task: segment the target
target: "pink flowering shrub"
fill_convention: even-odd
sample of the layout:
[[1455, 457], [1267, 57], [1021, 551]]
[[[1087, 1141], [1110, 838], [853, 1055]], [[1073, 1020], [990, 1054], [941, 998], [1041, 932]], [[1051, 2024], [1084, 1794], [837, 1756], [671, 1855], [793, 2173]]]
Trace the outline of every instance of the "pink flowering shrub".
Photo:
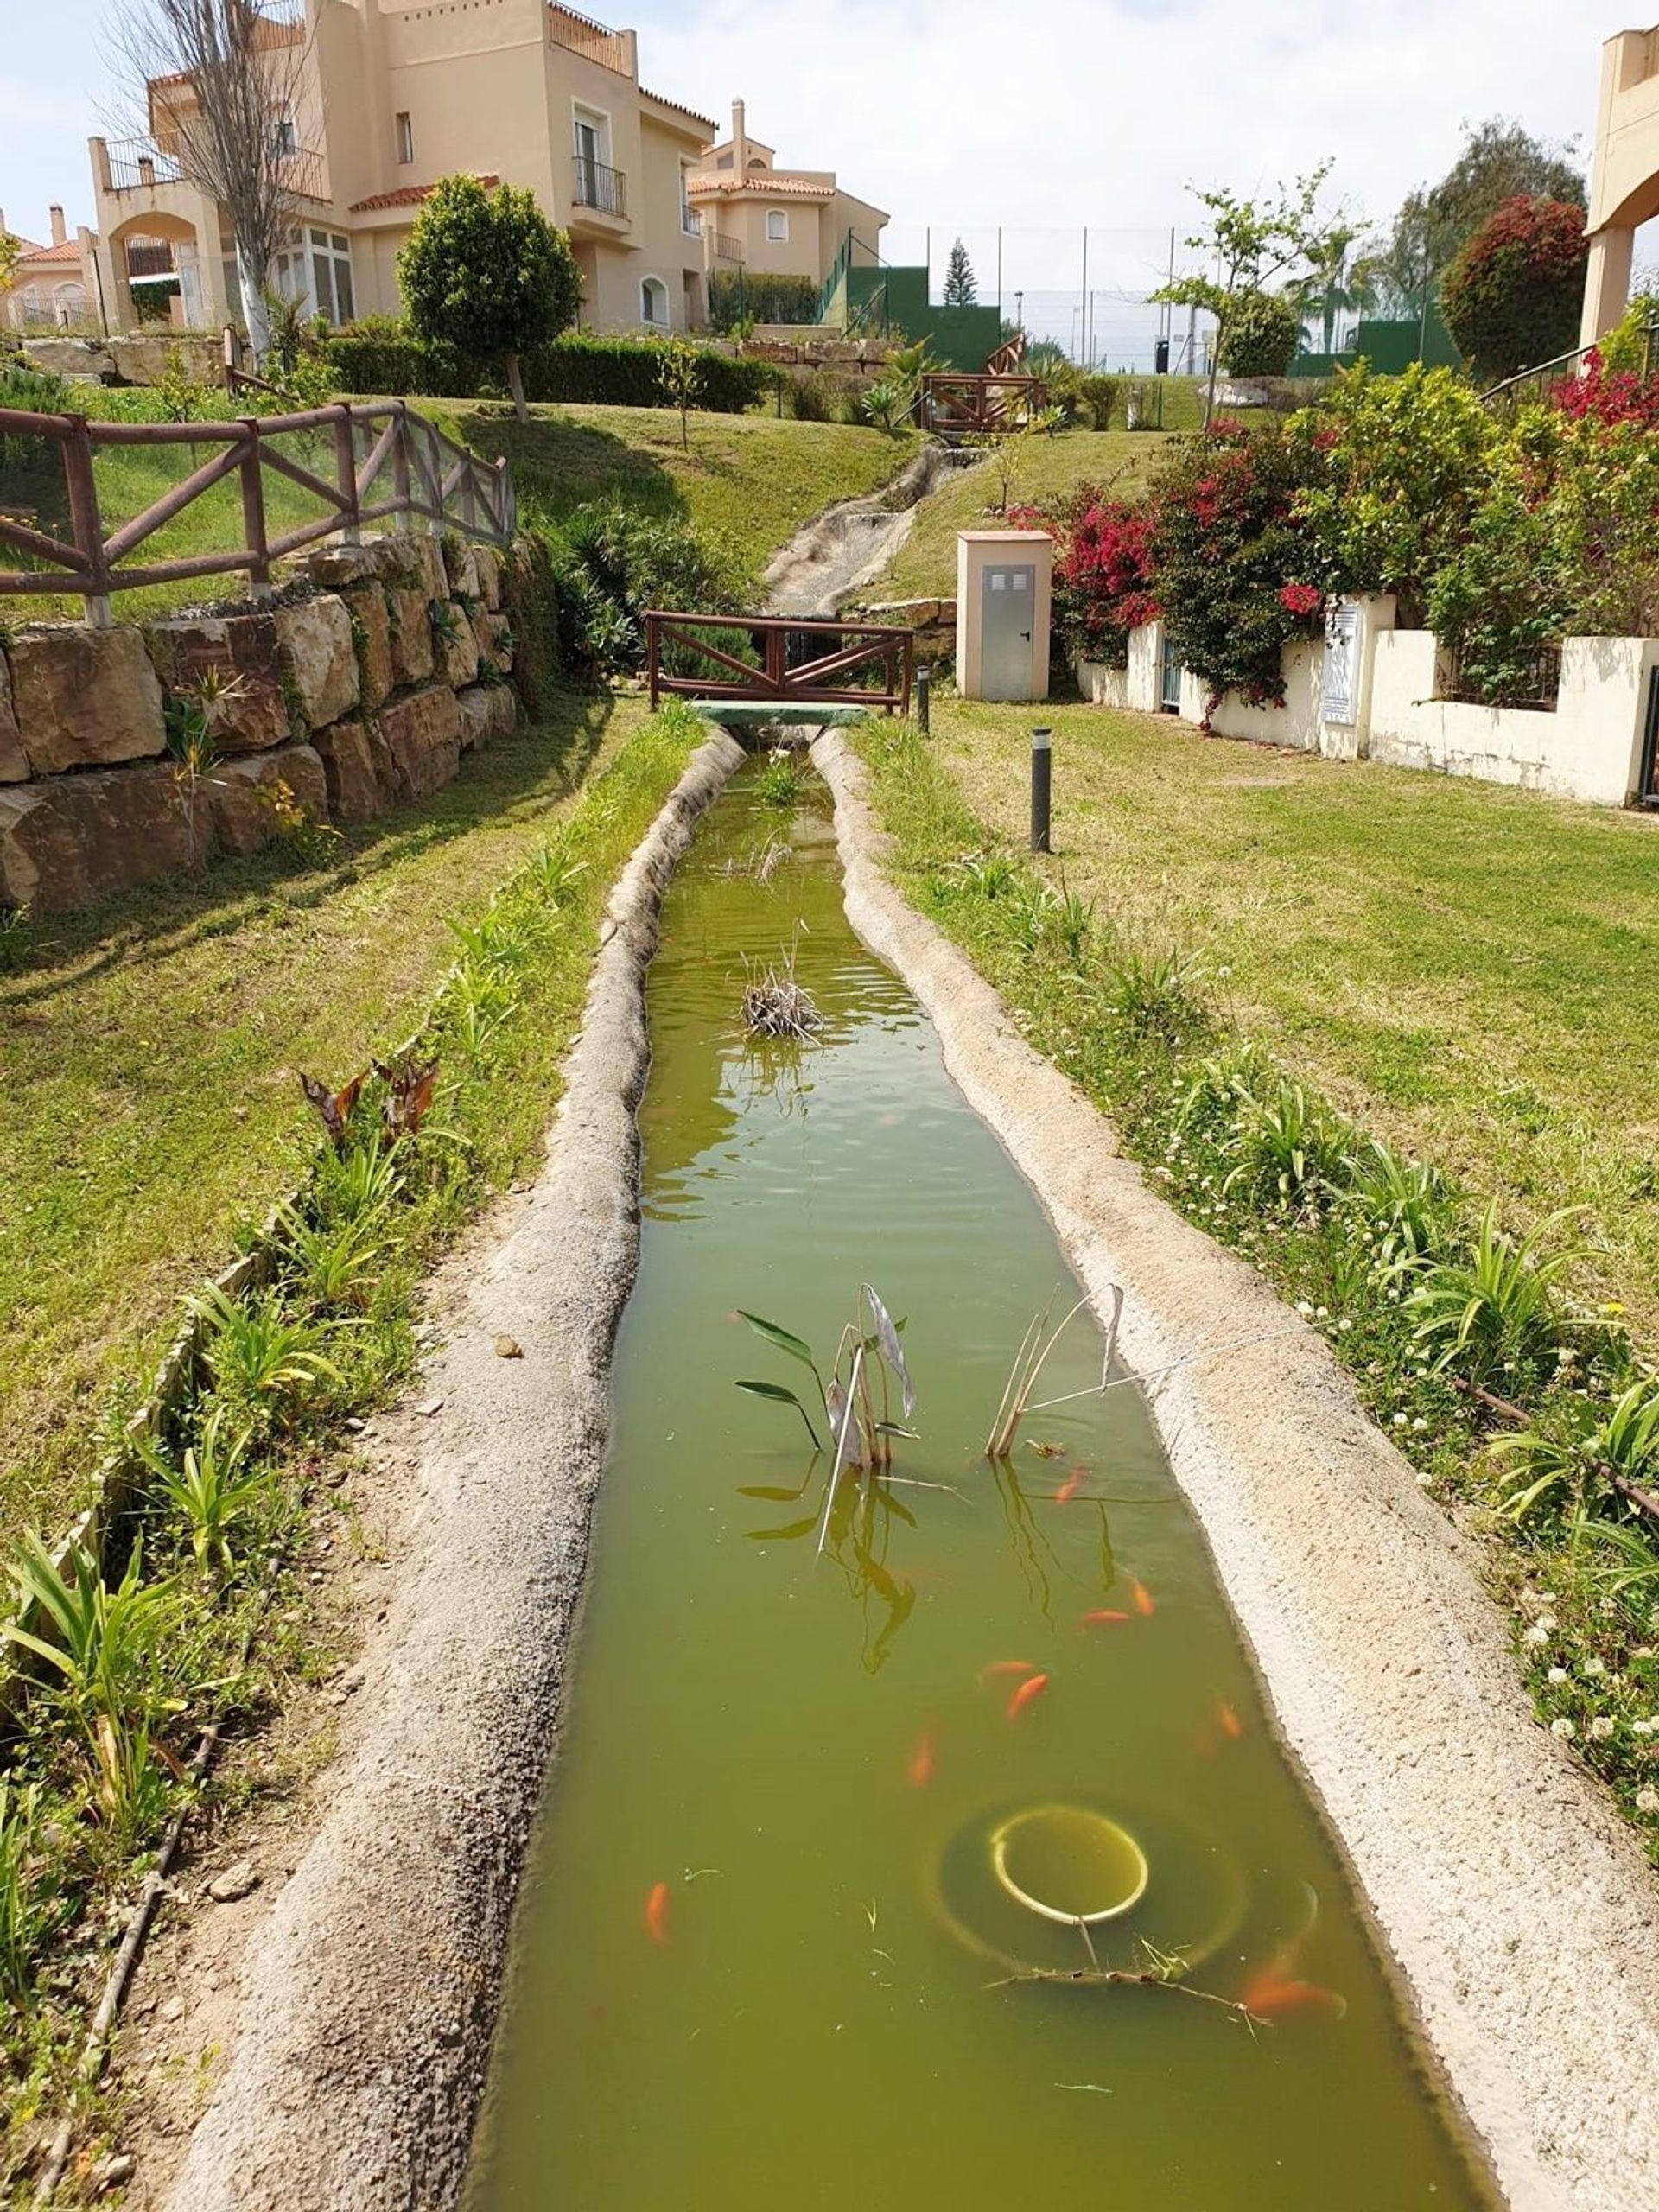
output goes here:
[[1046, 529], [1057, 547], [1053, 578], [1053, 617], [1056, 639], [1066, 652], [1121, 667], [1126, 662], [1129, 632], [1159, 614], [1150, 575], [1150, 510], [1085, 484], [1052, 512], [1021, 506], [1009, 516], [1015, 527]]

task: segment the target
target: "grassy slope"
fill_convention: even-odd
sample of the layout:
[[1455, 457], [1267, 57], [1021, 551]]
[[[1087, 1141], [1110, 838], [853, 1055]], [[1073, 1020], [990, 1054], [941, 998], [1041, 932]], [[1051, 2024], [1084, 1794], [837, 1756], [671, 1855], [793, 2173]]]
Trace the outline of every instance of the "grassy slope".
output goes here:
[[482, 454], [510, 456], [523, 518], [532, 523], [554, 523], [586, 501], [615, 493], [652, 513], [679, 515], [730, 540], [755, 575], [798, 526], [836, 501], [871, 493], [894, 474], [914, 449], [915, 439], [858, 427], [779, 420], [765, 415], [691, 414], [689, 449], [681, 449], [679, 416], [670, 411], [587, 405], [535, 408], [533, 423], [521, 427], [503, 407], [431, 403], [431, 411], [451, 434]]
[[[981, 463], [945, 482], [918, 514], [914, 526], [887, 574], [868, 588], [868, 598], [954, 596], [956, 586], [956, 538], [960, 530], [998, 526], [1001, 518], [990, 511], [1001, 488], [988, 465]], [[1163, 433], [1111, 431], [1101, 433], [1073, 428], [1051, 439], [1035, 439], [1022, 454], [1011, 487], [1013, 502], [1039, 505], [1065, 494], [1086, 481], [1124, 490], [1141, 480], [1168, 441]]]
[[[1204, 737], [1170, 720], [1052, 707], [1057, 855], [1068, 883], [1125, 923], [1197, 946], [1233, 1002], [1237, 1023], [1376, 1131], [1455, 1172], [1474, 1193], [1502, 1195], [1523, 1218], [1580, 1202], [1599, 1253], [1588, 1273], [1602, 1293], [1625, 1300], [1642, 1340], [1659, 1345], [1659, 1174], [1656, 1174], [1648, 981], [1659, 928], [1659, 827], [1649, 820], [1466, 781], [1314, 760]], [[939, 747], [975, 813], [1013, 839], [1025, 834], [1029, 714], [950, 700], [933, 709]]]
[[475, 915], [499, 881], [541, 843], [593, 756], [607, 756], [643, 718], [638, 702], [569, 697], [543, 722], [470, 758], [461, 779], [427, 801], [348, 834], [321, 865], [304, 868], [275, 847], [255, 859], [20, 932], [0, 976], [0, 1063], [8, 1110], [0, 1121], [0, 1527], [32, 1516], [59, 1523], [73, 1468], [86, 1465], [86, 1425], [114, 1376], [137, 1371], [168, 1332], [178, 1294], [229, 1256], [233, 1220], [263, 1211], [293, 1177], [296, 1135], [311, 1134], [296, 1079], [301, 1067], [340, 1082], [409, 1033], [455, 949], [444, 923]]

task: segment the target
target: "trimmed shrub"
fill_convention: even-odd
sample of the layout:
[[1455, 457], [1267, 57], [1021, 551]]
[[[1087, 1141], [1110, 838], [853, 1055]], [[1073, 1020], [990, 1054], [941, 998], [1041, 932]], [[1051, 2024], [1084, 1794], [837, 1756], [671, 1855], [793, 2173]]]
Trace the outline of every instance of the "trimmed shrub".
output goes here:
[[734, 612], [738, 605], [739, 563], [728, 549], [679, 520], [650, 518], [613, 499], [587, 504], [569, 515], [550, 548], [551, 571], [557, 595], [559, 650], [566, 667], [590, 674], [622, 672], [642, 666], [645, 650], [643, 614], [649, 607], [695, 607], [710, 613]]
[[[453, 350], [423, 343], [399, 319], [368, 316], [335, 334], [327, 342], [327, 359], [337, 388], [341, 393], [444, 397], [504, 397], [505, 387], [495, 375], [474, 373]], [[663, 346], [656, 341], [571, 333], [524, 354], [521, 369], [526, 394], [531, 401], [600, 404], [658, 408], [670, 404], [659, 378]], [[696, 406], [706, 412], [744, 412], [772, 389], [774, 373], [767, 364], [732, 359], [712, 349], [700, 349]]]
[[1301, 343], [1300, 321], [1294, 308], [1283, 296], [1248, 289], [1238, 296], [1229, 312], [1221, 348], [1221, 366], [1229, 376], [1242, 378], [1277, 378], [1287, 374]]
[[1481, 378], [1494, 382], [1560, 356], [1573, 347], [1577, 335], [1588, 252], [1582, 209], [1562, 201], [1519, 197], [1505, 201], [1465, 245], [1445, 278], [1441, 298], [1442, 318], [1461, 352]]
[[480, 383], [457, 353], [422, 340], [403, 319], [382, 315], [365, 316], [331, 334], [324, 348], [336, 388], [344, 394], [455, 397], [478, 397]]

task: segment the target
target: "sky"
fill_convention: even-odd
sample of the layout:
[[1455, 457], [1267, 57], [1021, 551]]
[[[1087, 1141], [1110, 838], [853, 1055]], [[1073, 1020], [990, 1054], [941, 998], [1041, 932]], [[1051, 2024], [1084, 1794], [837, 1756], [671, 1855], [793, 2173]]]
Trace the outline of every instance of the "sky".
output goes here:
[[[1602, 40], [1633, 19], [1604, 0], [1397, 0], [1368, 10], [1346, 0], [1298, 0], [1295, 7], [1249, 7], [1236, 0], [1046, 0], [1027, 15], [1016, 0], [819, 0], [758, 10], [752, 0], [654, 0], [626, 14], [638, 31], [645, 84], [723, 123], [734, 94], [745, 98], [750, 130], [778, 149], [780, 163], [836, 168], [846, 188], [890, 212], [886, 257], [942, 264], [955, 234], [967, 238], [984, 297], [995, 295], [995, 229], [1003, 227], [1004, 306], [1016, 286], [1055, 296], [1059, 315], [1084, 313], [1083, 230], [1090, 228], [1090, 312], [1109, 327], [1117, 296], [1149, 289], [1192, 221], [1189, 186], [1224, 182], [1249, 194], [1333, 157], [1329, 200], [1383, 226], [1407, 189], [1441, 175], [1458, 152], [1462, 123], [1503, 114], [1551, 141], [1592, 141]], [[72, 227], [92, 213], [85, 142], [111, 99], [99, 42], [111, 0], [0, 0], [0, 205], [13, 229], [44, 238], [47, 202], [61, 200]]]

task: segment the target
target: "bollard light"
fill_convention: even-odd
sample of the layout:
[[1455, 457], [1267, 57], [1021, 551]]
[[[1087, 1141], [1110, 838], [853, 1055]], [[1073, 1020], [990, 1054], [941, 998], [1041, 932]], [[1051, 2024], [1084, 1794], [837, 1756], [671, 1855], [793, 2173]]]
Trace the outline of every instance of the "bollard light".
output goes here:
[[1031, 815], [1030, 849], [1034, 853], [1050, 853], [1050, 823], [1052, 771], [1051, 728], [1039, 727], [1033, 728], [1031, 751]]
[[918, 733], [925, 736], [930, 732], [931, 670], [924, 663], [917, 670], [915, 680], [915, 717]]

